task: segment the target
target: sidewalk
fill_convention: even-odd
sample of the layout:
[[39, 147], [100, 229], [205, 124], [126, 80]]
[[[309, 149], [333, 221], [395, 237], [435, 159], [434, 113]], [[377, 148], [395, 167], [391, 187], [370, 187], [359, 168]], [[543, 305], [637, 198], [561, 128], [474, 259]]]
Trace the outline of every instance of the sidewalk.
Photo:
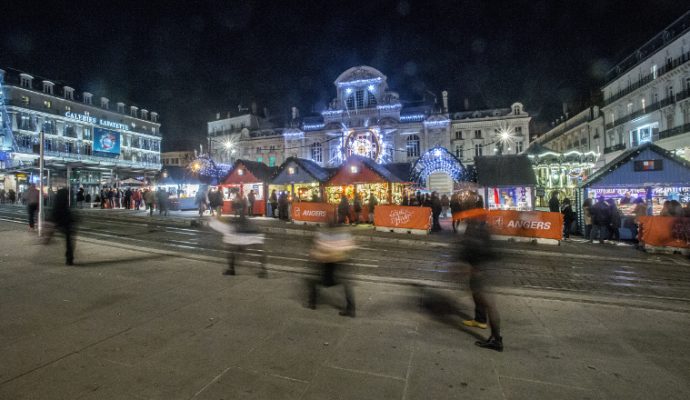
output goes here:
[[498, 296], [506, 348], [503, 354], [477, 348], [472, 342], [488, 332], [461, 328], [462, 317], [472, 311], [468, 292], [445, 290], [418, 291], [402, 286], [359, 282], [355, 287], [358, 316], [354, 319], [339, 317], [334, 306], [342, 301], [339, 287], [326, 290], [319, 310], [303, 308], [304, 293], [300, 277], [272, 272], [268, 280], [255, 278], [252, 270], [240, 268], [238, 277], [221, 277], [219, 264], [111, 247], [107, 243], [77, 242], [76, 267], [63, 266], [61, 241], [43, 247], [17, 224], [0, 223], [0, 399], [355, 399], [683, 399], [689, 397], [690, 318], [684, 313], [528, 297], [529, 293]]

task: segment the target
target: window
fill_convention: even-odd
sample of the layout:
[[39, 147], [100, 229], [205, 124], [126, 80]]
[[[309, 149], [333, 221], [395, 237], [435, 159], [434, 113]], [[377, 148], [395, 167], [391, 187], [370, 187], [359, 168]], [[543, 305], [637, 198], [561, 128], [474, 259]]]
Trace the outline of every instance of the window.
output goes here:
[[674, 114], [672, 113], [668, 113], [666, 116], [666, 129], [670, 129], [674, 127]]
[[523, 142], [521, 141], [517, 141], [516, 144], [516, 154], [518, 154], [522, 152], [523, 150]]
[[475, 144], [475, 156], [482, 156], [483, 152], [483, 148], [481, 144]]
[[517, 136], [522, 136], [522, 127], [520, 126], [518, 126], [514, 128], [515, 134]]
[[105, 109], [109, 109], [109, 99], [102, 97], [101, 98], [101, 107]]
[[655, 91], [653, 94], [653, 103], [658, 103], [659, 99], [658, 98], [658, 93]]
[[83, 103], [85, 104], [92, 105], [92, 94], [87, 92], [84, 92], [83, 95]]
[[355, 106], [354, 99], [354, 95], [349, 95], [346, 101], [346, 108], [354, 108]]
[[311, 145], [311, 159], [315, 162], [321, 163], [323, 158], [322, 155], [322, 147], [321, 143], [318, 143], [318, 142]]
[[130, 109], [130, 114], [131, 116], [136, 118], [137, 116], [138, 107], [134, 106], [131, 106]]
[[76, 130], [74, 126], [69, 124], [66, 124], [64, 128], [63, 135], [63, 136], [76, 138], [77, 137], [76, 132]]
[[155, 112], [151, 112], [151, 121], [154, 122], [158, 122], [158, 114]]
[[64, 97], [65, 99], [70, 100], [74, 100], [74, 89], [70, 87], [66, 86], [63, 89]]
[[71, 106], [67, 105], [66, 107], [65, 105], [65, 112], [67, 112], [71, 111]]
[[456, 131], [455, 134], [455, 139], [457, 140], [461, 140], [463, 139], [462, 135], [462, 131]]
[[269, 167], [274, 167], [276, 164], [276, 157], [274, 156], [269, 156]]
[[627, 110], [628, 114], [631, 114], [633, 110], [633, 103], [631, 102], [630, 101], [627, 105]]
[[26, 88], [31, 89], [32, 87], [32, 83], [33, 77], [27, 74], [20, 74], [20, 86]]
[[657, 78], [657, 66], [656, 64], [652, 66], [651, 69], [652, 78], [655, 79]]
[[43, 81], [43, 91], [44, 93], [52, 95], [53, 93], [53, 88], [54, 84], [51, 82], [47, 81]]
[[45, 108], [46, 108], [50, 109], [52, 106], [52, 102], [48, 100], [44, 100], [43, 103]]
[[411, 135], [406, 138], [407, 143], [406, 147], [407, 151], [407, 157], [419, 157], [420, 153], [420, 140], [418, 136], [416, 135]]
[[142, 109], [141, 112], [141, 119], [148, 119], [148, 110], [144, 109]]
[[474, 133], [476, 139], [481, 139], [482, 137], [482, 131], [480, 130], [475, 130]]
[[516, 105], [515, 107], [514, 105], [513, 111], [514, 115], [519, 115], [521, 113], [520, 106]]
[[117, 109], [118, 113], [122, 113], [126, 112], [124, 110], [125, 106], [124, 103], [120, 102], [118, 102], [117, 105]]
[[368, 91], [367, 94], [367, 106], [370, 107], [375, 107], [377, 104], [377, 100], [374, 94], [370, 91]]
[[256, 154], [261, 154], [261, 149], [262, 148], [258, 147], [256, 149]]
[[673, 91], [673, 86], [671, 85], [667, 87], [667, 98], [672, 99], [673, 97], [674, 92]]
[[357, 90], [356, 93], [356, 102], [357, 108], [364, 108], [364, 90]]
[[455, 155], [458, 159], [462, 160], [464, 156], [464, 149], [462, 145], [457, 145], [455, 149]]
[[30, 104], [30, 97], [28, 96], [21, 96], [21, 101], [22, 105], [27, 106], [31, 105]]
[[42, 131], [47, 134], [55, 134], [55, 126], [54, 121], [50, 120], [45, 120], [43, 123], [42, 127]]
[[641, 101], [641, 108], [644, 113], [646, 106], [646, 102], [644, 98], [642, 98]]

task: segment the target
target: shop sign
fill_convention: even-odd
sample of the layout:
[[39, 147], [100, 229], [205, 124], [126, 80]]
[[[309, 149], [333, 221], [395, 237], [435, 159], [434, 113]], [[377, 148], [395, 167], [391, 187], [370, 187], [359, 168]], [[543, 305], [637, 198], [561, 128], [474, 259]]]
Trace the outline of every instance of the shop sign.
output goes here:
[[636, 172], [659, 171], [663, 170], [663, 160], [659, 159], [660, 160], [642, 160], [634, 161], [634, 171]]
[[65, 112], [65, 117], [82, 122], [93, 124], [97, 124], [111, 128], [125, 130], [129, 129], [127, 125], [103, 119], [99, 119], [95, 117], [83, 114], [80, 114], [69, 111]]
[[491, 228], [492, 234], [504, 236], [513, 236], [562, 240], [563, 222], [562, 214], [557, 212], [526, 211], [506, 210], [497, 210], [473, 209], [452, 214], [454, 221], [480, 217], [485, 219]]
[[296, 221], [300, 221], [320, 223], [326, 223], [330, 222], [334, 224], [336, 216], [336, 206], [331, 204], [325, 203], [301, 202], [297, 203], [292, 203], [291, 210], [292, 219]]
[[661, 216], [642, 216], [638, 218], [641, 225], [641, 240], [645, 245], [649, 245], [662, 247], [685, 248], [690, 248], [690, 218], [671, 217]]
[[427, 207], [395, 206], [396, 205], [380, 205], [375, 207], [374, 216], [374, 224], [378, 227], [384, 227], [405, 229], [428, 230], [430, 229], [431, 208]]

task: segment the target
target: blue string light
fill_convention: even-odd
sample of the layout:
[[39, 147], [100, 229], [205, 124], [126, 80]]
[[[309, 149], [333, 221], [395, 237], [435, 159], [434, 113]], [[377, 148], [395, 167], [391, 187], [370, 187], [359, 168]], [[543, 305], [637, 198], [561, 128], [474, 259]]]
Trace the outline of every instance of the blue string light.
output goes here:
[[449, 175], [456, 182], [464, 181], [468, 180], [467, 171], [458, 158], [453, 155], [446, 149], [442, 147], [434, 147], [428, 151], [416, 161], [412, 170], [412, 179], [421, 187], [425, 186], [429, 175], [436, 172], [443, 172]]

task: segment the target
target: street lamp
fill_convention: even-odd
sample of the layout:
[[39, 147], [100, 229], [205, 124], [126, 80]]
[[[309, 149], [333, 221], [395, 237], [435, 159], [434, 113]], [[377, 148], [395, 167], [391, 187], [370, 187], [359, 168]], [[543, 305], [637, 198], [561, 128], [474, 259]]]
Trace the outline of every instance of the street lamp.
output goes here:
[[503, 153], [503, 149], [505, 144], [510, 142], [512, 139], [512, 133], [510, 129], [508, 128], [501, 128], [498, 133], [497, 151], [498, 155], [502, 155]]

